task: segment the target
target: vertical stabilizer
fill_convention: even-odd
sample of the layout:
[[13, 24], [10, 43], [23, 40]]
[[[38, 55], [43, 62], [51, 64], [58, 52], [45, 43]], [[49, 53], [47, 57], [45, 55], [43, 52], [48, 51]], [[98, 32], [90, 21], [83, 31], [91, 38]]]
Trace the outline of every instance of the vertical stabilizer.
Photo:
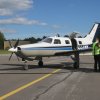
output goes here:
[[99, 36], [100, 38], [100, 23], [95, 23], [92, 28], [88, 35], [84, 38], [87, 39], [92, 42], [93, 42], [97, 39], [95, 38]]

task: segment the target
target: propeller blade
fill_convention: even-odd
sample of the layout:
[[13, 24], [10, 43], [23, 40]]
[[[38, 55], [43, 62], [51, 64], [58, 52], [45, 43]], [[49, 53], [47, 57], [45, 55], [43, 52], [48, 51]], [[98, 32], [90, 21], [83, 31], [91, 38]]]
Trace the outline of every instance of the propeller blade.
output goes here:
[[19, 39], [18, 39], [14, 46], [15, 49], [17, 47], [19, 43]]
[[19, 58], [16, 53], [14, 54], [17, 56], [17, 60], [20, 61]]
[[12, 49], [13, 46], [10, 40], [9, 39], [9, 44]]
[[18, 55], [17, 57], [18, 61], [20, 61]]
[[9, 62], [10, 61], [13, 54], [13, 52], [12, 52], [9, 58]]

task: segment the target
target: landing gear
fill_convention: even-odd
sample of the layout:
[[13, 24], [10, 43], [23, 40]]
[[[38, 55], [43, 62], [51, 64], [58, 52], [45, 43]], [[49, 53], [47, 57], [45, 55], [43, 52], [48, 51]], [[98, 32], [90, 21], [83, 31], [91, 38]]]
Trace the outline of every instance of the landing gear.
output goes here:
[[38, 66], [41, 67], [43, 66], [43, 61], [40, 60], [38, 63]]
[[71, 58], [74, 62], [73, 67], [76, 69], [80, 68], [79, 67], [80, 60], [79, 56], [79, 52], [77, 50], [74, 54], [74, 57], [71, 56]]
[[[34, 59], [34, 60], [38, 60], [39, 62], [38, 62], [38, 65], [39, 67], [42, 67], [43, 65], [42, 57], [36, 57], [36, 59]], [[24, 70], [28, 70], [29, 68], [28, 64], [27, 64], [27, 60], [23, 58], [22, 58], [22, 60], [24, 62], [24, 65], [23, 68]], [[33, 61], [33, 60], [32, 61]]]
[[74, 66], [75, 69], [78, 69], [79, 67], [79, 63], [78, 62], [74, 62], [73, 66]]
[[42, 57], [38, 57], [35, 59], [39, 60], [38, 65], [40, 67], [44, 66], [43, 65]]
[[28, 65], [26, 60], [24, 63], [23, 69], [25, 70], [28, 70]]
[[74, 64], [74, 68], [77, 69], [79, 68], [79, 60], [80, 62], [79, 54], [78, 50], [75, 54], [74, 52], [75, 59]]

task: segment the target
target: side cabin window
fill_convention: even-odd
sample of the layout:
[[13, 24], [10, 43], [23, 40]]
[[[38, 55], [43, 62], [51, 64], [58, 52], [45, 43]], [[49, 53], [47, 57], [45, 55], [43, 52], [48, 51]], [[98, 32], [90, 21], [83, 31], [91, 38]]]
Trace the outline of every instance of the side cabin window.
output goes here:
[[70, 44], [69, 40], [65, 40], [66, 45], [67, 44]]
[[82, 44], [82, 41], [79, 41], [79, 44]]
[[54, 42], [54, 44], [61, 44], [61, 41], [59, 39], [55, 39]]

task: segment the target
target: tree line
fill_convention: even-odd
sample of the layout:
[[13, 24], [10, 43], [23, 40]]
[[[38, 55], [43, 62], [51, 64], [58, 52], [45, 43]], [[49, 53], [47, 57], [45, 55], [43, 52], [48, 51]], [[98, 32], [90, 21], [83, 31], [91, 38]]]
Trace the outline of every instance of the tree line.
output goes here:
[[41, 37], [43, 38], [39, 38], [31, 37], [23, 39], [25, 41], [30, 41], [30, 43], [35, 43], [42, 40], [46, 38], [46, 36]]

